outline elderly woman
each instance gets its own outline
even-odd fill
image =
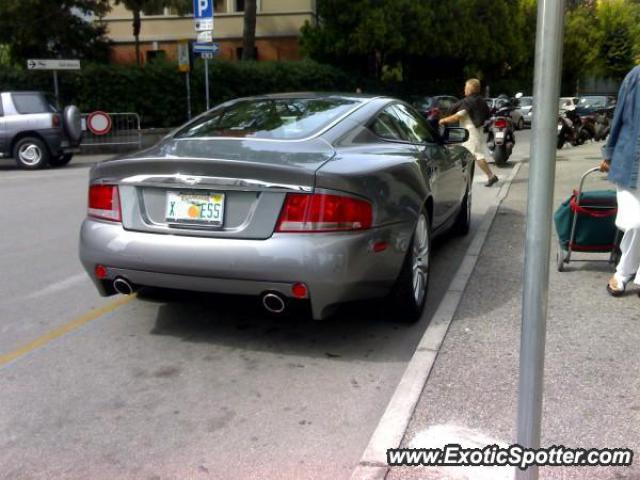
[[[478,167],[487,175],[487,181],[485,186],[489,187],[498,182],[498,177],[494,175],[485,158],[485,142],[483,136],[482,127],[484,123],[490,116],[488,107],[480,94],[481,88],[480,80],[475,79],[469,79],[465,84],[465,98],[453,107],[454,114],[444,118],[439,121],[440,126],[452,123],[458,123],[469,132],[469,140],[463,145],[475,156]]]
[[[609,173],[608,179],[617,186],[618,213],[616,219],[616,226],[624,232],[620,247],[621,256],[614,275],[608,282],[607,290],[613,297],[623,294],[628,283],[633,279],[636,286],[640,284],[640,208],[640,65],[629,72],[622,83],[618,98],[618,103],[615,113],[608,142],[602,151],[604,160],[601,164],[600,169]]]

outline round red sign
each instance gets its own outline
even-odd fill
[[[111,117],[106,113],[101,111],[97,111],[88,115],[87,120],[87,128],[95,135],[103,135],[108,134],[112,127],[112,122]]]

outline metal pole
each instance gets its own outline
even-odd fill
[[[53,70],[53,74],[54,88],[56,103],[58,108],[60,108],[59,89],[57,70]]]
[[[209,110],[210,108],[210,103],[209,84],[209,80],[208,65],[209,61],[208,57],[205,57],[204,61],[205,65],[205,83],[206,105],[206,109]]]
[[[538,15],[535,60],[534,91],[534,112],[530,162],[524,274],[518,410],[517,443],[527,448],[540,448],[540,440],[544,360],[551,238],[551,225],[555,168],[558,105],[561,73],[565,0],[538,0]],[[518,469],[516,475],[517,480],[538,480],[538,468],[534,466],[522,471]]]
[[[191,105],[191,99],[190,78],[190,73],[186,71],[186,77],[185,75],[186,82],[187,96],[188,120],[191,120],[192,116]]]

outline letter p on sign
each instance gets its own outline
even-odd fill
[[[198,9],[197,16],[199,17],[203,17],[205,16],[207,11],[208,11],[209,0],[198,0]]]

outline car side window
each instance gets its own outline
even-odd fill
[[[404,105],[396,104],[391,107],[399,127],[411,143],[434,143],[434,138],[427,125],[421,116]]]
[[[406,141],[406,139],[402,137],[396,126],[393,118],[387,108],[379,114],[378,115],[371,125],[371,129],[375,134],[384,139],[394,141]]]

